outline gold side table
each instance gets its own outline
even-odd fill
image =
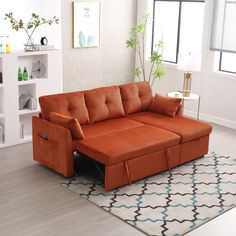
[[[200,95],[192,93],[191,92],[190,96],[186,97],[188,96],[182,96],[184,95],[180,92],[171,92],[166,94],[168,95],[166,96],[174,98],[179,98],[183,99],[182,106],[183,106],[182,110],[182,114],[183,114],[184,106],[186,101],[194,100],[198,101],[197,110],[197,120],[199,120],[200,108]]]

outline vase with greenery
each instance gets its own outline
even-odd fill
[[[34,13],[32,13],[30,20],[26,23],[25,23],[20,19],[21,20],[16,20],[12,12],[5,14],[5,20],[9,20],[11,26],[15,31],[24,30],[27,35],[28,38],[26,43],[25,45],[25,49],[26,51],[31,50],[29,51],[36,50],[36,45],[34,44],[33,37],[32,37],[34,33],[38,27],[46,24],[50,25],[50,26],[55,23],[58,24],[59,20],[56,16],[55,16],[50,19],[41,18],[40,16]]]
[[[139,60],[140,67],[136,67],[134,73],[135,76],[141,81],[145,81],[149,82],[149,83],[152,88],[156,79],[160,79],[165,73],[162,54],[163,48],[163,41],[161,40],[156,44],[148,61],[149,61],[150,65],[148,66],[145,65],[145,54],[146,36],[145,38],[146,33],[147,23],[149,15],[150,14],[147,14],[143,16],[144,21],[138,24],[133,28],[132,27],[131,36],[126,42],[126,46],[129,48],[135,49]]]

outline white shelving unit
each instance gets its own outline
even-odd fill
[[[0,86],[0,148],[4,147],[5,143],[5,122],[4,105],[4,86],[1,80],[0,83],[1,81]],[[1,56],[0,59],[0,72],[3,72],[3,60]],[[3,131],[3,135],[2,133]]]
[[[19,115],[27,115],[32,114],[39,113],[40,109],[37,108],[37,109],[32,110],[28,109],[24,109],[19,111]]]
[[[40,109],[38,99],[40,96],[58,93],[62,92],[62,69],[61,50],[53,50],[51,51],[45,51],[29,52],[17,51],[10,54],[0,54],[0,71],[3,75],[3,83],[0,83],[0,125],[4,126],[4,140],[2,143],[0,137],[0,148],[32,141],[32,116],[38,115]],[[33,97],[37,99],[37,108],[33,110],[27,109],[19,110],[19,98],[21,94],[24,94]],[[32,65],[39,61],[44,64],[46,71],[43,77],[44,78],[30,79],[30,75],[32,70]],[[26,81],[18,81],[18,68],[21,67],[22,72],[25,66],[26,66],[29,75],[29,79]]]

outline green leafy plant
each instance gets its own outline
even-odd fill
[[[160,79],[165,73],[165,69],[164,69],[162,53],[163,49],[163,42],[161,39],[155,46],[151,55],[149,59],[150,65],[150,67],[146,68],[145,63],[145,37],[147,25],[149,14],[147,14],[143,16],[144,21],[143,22],[138,24],[133,28],[132,27],[131,36],[126,42],[126,45],[128,48],[135,49],[139,59],[140,67],[135,68],[134,73],[135,76],[139,78],[140,82],[141,80],[148,81],[151,86],[152,87],[156,79]]]
[[[40,16],[34,13],[32,13],[31,18],[27,23],[25,23],[20,19],[21,20],[16,20],[14,17],[12,12],[5,14],[5,20],[9,20],[9,21],[11,24],[12,29],[16,30],[14,31],[24,30],[26,33],[28,37],[28,41],[27,41],[26,45],[33,45],[32,35],[39,26],[46,24],[50,25],[50,26],[55,23],[58,24],[59,20],[56,16],[55,16],[50,19],[41,18]]]

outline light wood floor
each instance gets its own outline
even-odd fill
[[[32,160],[32,148],[30,143],[0,150],[0,236],[13,236],[26,235],[33,236],[37,235],[42,236],[63,235],[70,236],[74,235],[79,236],[95,236],[99,235],[108,236],[139,236],[144,234],[113,216],[100,209],[74,193],[60,186],[60,182],[64,179],[50,170],[38,164]],[[219,126],[214,126],[214,131],[211,137],[210,149],[222,155],[236,155],[236,130],[229,129]],[[221,236],[233,236],[236,230],[231,232],[229,226],[229,218],[236,217],[236,210],[225,216],[220,216],[217,223],[213,221],[194,231],[189,235],[194,236],[201,235],[208,236],[217,234],[212,234],[215,224],[227,228]]]

